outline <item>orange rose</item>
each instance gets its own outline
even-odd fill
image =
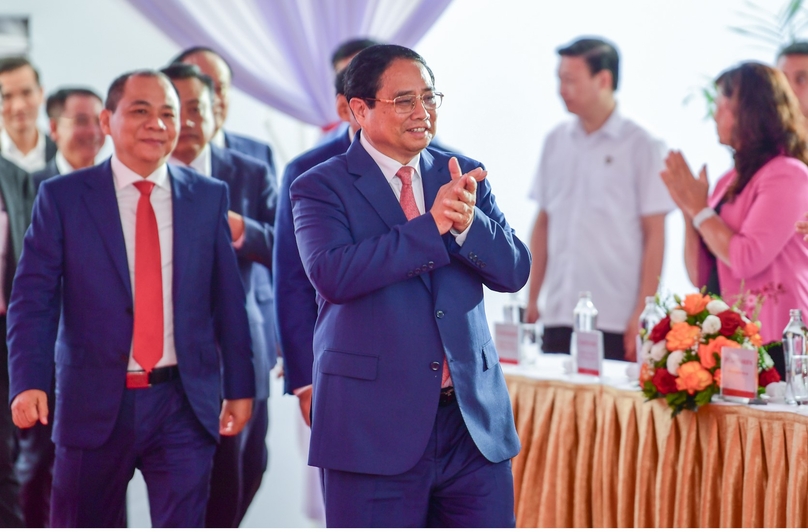
[[[759,333],[760,328],[756,323],[752,322],[747,322],[744,327],[744,335],[750,338],[754,336]]]
[[[752,344],[757,347],[761,347],[763,344],[761,336],[758,334],[752,335],[749,339]]]
[[[678,350],[686,350],[692,348],[694,344],[700,337],[701,331],[700,327],[683,322],[671,325],[671,329],[666,336],[666,346],[668,351],[672,352]]]
[[[653,376],[653,370],[647,363],[643,362],[640,367],[639,382],[641,387],[644,388],[645,383],[651,380]]]
[[[713,378],[709,371],[703,368],[700,362],[692,361],[682,364],[679,368],[678,372],[679,376],[676,380],[677,389],[681,391],[685,390],[692,395],[703,390],[712,384]]]
[[[715,365],[715,360],[714,355],[717,354],[720,356],[722,347],[732,347],[736,348],[741,346],[739,344],[723,336],[719,336],[713,339],[712,339],[706,344],[701,344],[699,347],[698,352],[701,364],[704,368],[709,369],[713,368]]]
[[[722,373],[720,368],[715,371],[715,372],[713,376],[717,386],[721,387],[721,377]]]
[[[712,300],[710,296],[699,294],[691,294],[686,296],[682,304],[682,308],[686,311],[688,315],[693,316],[703,312],[708,303]]]

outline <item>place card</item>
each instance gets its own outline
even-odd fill
[[[721,355],[721,395],[727,398],[734,398],[753,399],[757,396],[758,384],[758,354],[756,350],[739,348],[723,347]]]
[[[518,364],[520,359],[520,327],[518,323],[494,323],[495,333],[495,346],[498,353],[501,363],[514,364]]]
[[[602,373],[603,349],[603,335],[601,331],[579,331],[573,333],[573,347],[577,369],[577,373],[587,375],[599,377]]]

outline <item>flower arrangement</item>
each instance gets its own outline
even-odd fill
[[[684,299],[674,296],[675,304],[667,305],[661,304],[657,296],[657,302],[665,311],[666,316],[650,331],[639,331],[643,342],[641,353],[642,361],[639,378],[643,393],[649,399],[664,398],[673,411],[673,417],[685,409],[694,410],[710,402],[712,396],[719,392],[721,383],[721,348],[726,347],[741,347],[758,351],[758,394],[762,393],[767,384],[780,381],[780,377],[760,337],[760,323],[751,320],[736,307],[731,307],[717,296],[699,293],[687,295]]]

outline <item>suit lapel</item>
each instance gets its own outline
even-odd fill
[[[110,159],[98,166],[98,171],[90,173],[84,180],[87,189],[83,195],[86,206],[97,227],[103,243],[106,248],[121,279],[131,296],[132,292],[124,237],[120,219],[120,215],[113,177],[111,169]]]
[[[190,244],[193,240],[194,224],[194,212],[191,197],[193,188],[187,173],[176,167],[169,165],[169,176],[172,192],[173,255],[173,273],[172,292],[175,308],[179,299],[179,287],[182,286],[183,276],[189,262]]]
[[[389,228],[406,223],[407,219],[388,182],[375,162],[360,144],[358,133],[347,153],[348,169],[350,173],[359,176],[355,183],[356,187],[386,224]]]

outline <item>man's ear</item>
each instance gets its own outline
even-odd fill
[[[57,119],[50,119],[49,121],[50,133],[51,138],[56,142],[58,141],[58,136],[57,127],[58,123]]]
[[[340,118],[343,122],[350,122],[352,117],[351,113],[351,109],[348,101],[344,95],[338,94],[336,97],[336,107],[337,113]]]
[[[369,109],[367,105],[367,102],[359,98],[352,98],[349,103],[350,109],[359,125],[364,128],[364,121],[366,120]]]
[[[611,91],[613,86],[613,76],[611,71],[607,69],[602,69],[597,75],[599,79],[599,85],[601,89],[606,89]]]
[[[111,135],[110,126],[110,120],[112,112],[106,108],[101,111],[99,116],[100,126],[104,135]]]

